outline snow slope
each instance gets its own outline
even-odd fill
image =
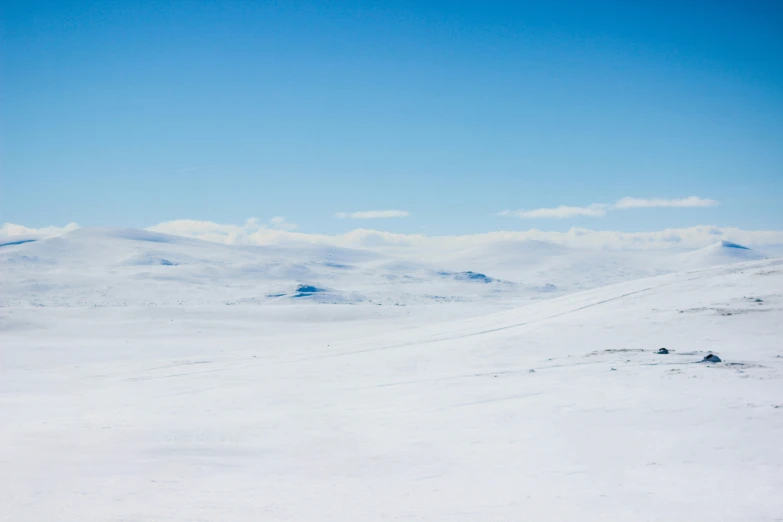
[[[0,306],[171,306],[256,304],[289,302],[293,296],[326,303],[367,303],[400,304],[487,299],[493,301],[535,297],[540,291],[534,286],[498,280],[476,281],[463,275],[471,269],[449,270],[413,260],[397,258],[372,251],[302,243],[285,246],[230,246],[139,230],[81,229],[61,237],[5,246],[0,249]],[[297,290],[301,286],[312,286],[322,290],[304,296]]]
[[[720,242],[698,250],[681,255],[682,266],[687,267],[694,268],[714,266],[745,261],[764,259],[765,256],[753,250],[738,244],[726,241]]]
[[[692,252],[667,251],[618,251],[579,249],[537,241],[497,241],[487,245],[427,256],[424,261],[412,252],[397,256],[381,249],[357,249],[302,242],[273,246],[230,246],[141,230],[79,229],[58,237],[34,241],[9,241],[0,247],[0,306],[93,306],[186,306],[260,304],[290,304],[293,299],[324,303],[402,305],[453,302],[480,302],[489,307],[514,307],[527,300],[544,299],[627,280],[745,260],[764,258],[753,250],[719,245]],[[316,292],[299,292],[299,287],[314,287]]]
[[[568,520],[591,521],[775,521],[783,512],[783,274],[783,259],[749,261],[630,280],[547,299],[529,300],[520,282],[504,283],[508,293],[491,294],[492,283],[452,269],[367,251],[318,247],[226,247],[142,231],[79,231],[57,239],[2,247],[0,260],[0,521],[294,521],[343,522],[375,520],[472,521]],[[468,296],[458,303],[422,298],[428,287]],[[337,297],[363,296],[351,306],[319,304],[314,296],[331,293]],[[375,306],[368,294],[388,300],[402,295],[409,306]],[[242,301],[235,296],[266,295],[274,286],[289,291],[285,296]],[[709,352],[720,356],[722,363],[700,363]],[[422,280],[409,284],[401,276],[413,273]],[[612,281],[611,264],[600,281]],[[486,270],[472,263],[461,272]],[[306,281],[321,292],[295,286]]]

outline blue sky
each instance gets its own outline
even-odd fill
[[[783,229],[783,7],[780,2],[579,2],[239,2],[72,2],[3,2],[0,221],[38,227],[75,221],[84,226],[140,227],[182,218],[228,223],[282,216],[305,232],[334,233],[358,227],[439,235],[525,229],[566,230],[573,226],[637,232],[703,224],[758,229]],[[373,218],[353,212],[393,211],[397,217]],[[659,201],[625,205],[616,203],[626,197]],[[562,206],[588,210],[530,212]]]

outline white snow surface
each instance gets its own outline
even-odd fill
[[[783,515],[783,262],[726,243],[693,252],[650,253],[576,250],[528,241],[424,261],[374,251],[310,245],[266,247],[227,246],[143,231],[82,229],[57,238],[0,246],[0,520],[25,521],[485,521],[559,520],[600,521],[775,521]],[[720,356],[722,363],[700,363],[709,352]]]

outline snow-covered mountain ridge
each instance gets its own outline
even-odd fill
[[[379,251],[312,244],[293,244],[277,246],[231,246],[140,230],[104,229],[78,229],[63,236],[34,241],[13,241],[0,247],[0,306],[145,306],[273,304],[289,303],[292,298],[324,303],[404,305],[430,303],[482,301],[512,305],[533,299],[543,299],[626,280],[764,257],[753,250],[733,247],[724,242],[694,252],[664,251],[614,251],[578,249],[536,241],[503,241],[426,260]],[[300,286],[315,290],[301,293]]]

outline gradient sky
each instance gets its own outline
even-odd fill
[[[334,233],[358,227],[437,234],[527,229],[566,230],[572,226],[629,231],[655,230],[701,224],[759,229],[783,229],[783,4],[778,1],[670,1],[429,2],[73,1],[39,2],[2,2],[2,35],[0,221],[38,227],[75,221],[84,226],[142,227],[168,220],[186,218],[230,223],[284,216],[305,232]],[[500,211],[614,203],[624,197],[673,199],[689,196],[718,201],[716,206],[645,208],[606,211],[603,216],[523,217],[497,215]],[[408,211],[410,217],[351,219],[350,212],[378,210]]]

